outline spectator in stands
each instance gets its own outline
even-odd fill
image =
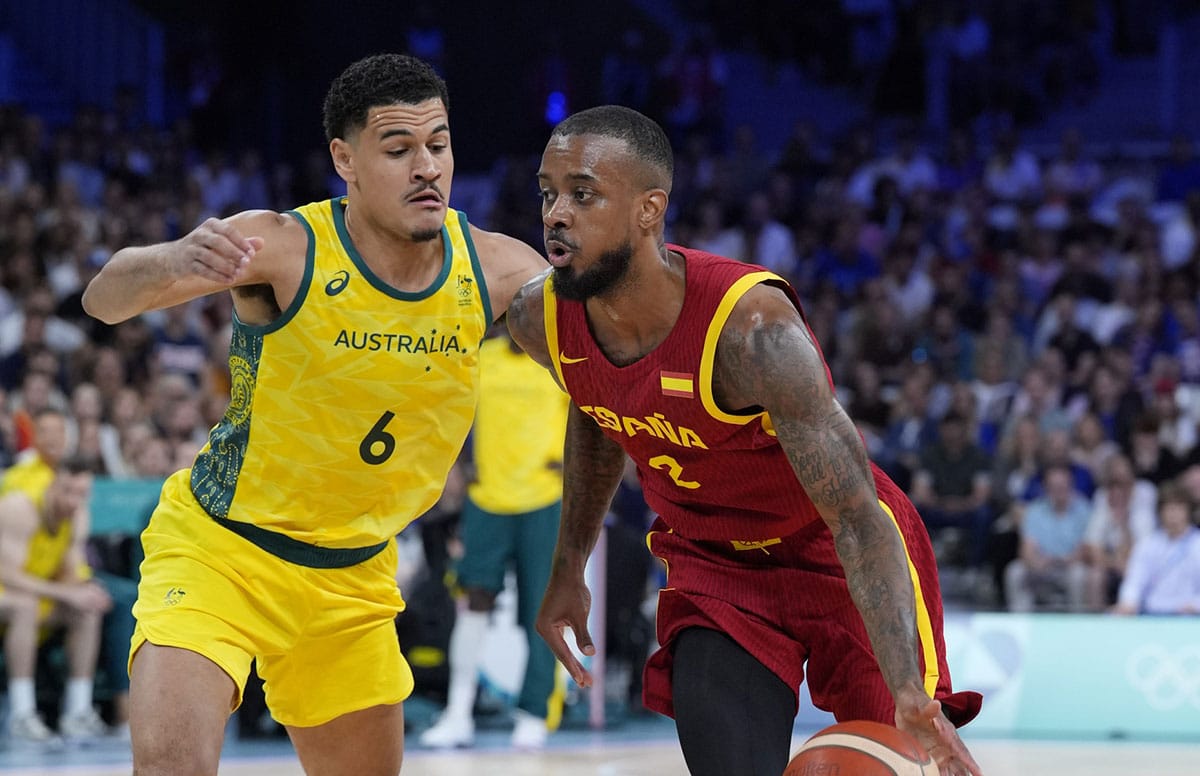
[[[885,287],[878,280],[864,284],[862,299],[852,310],[853,321],[850,325],[849,337],[845,338],[846,352],[838,363],[868,363],[874,367],[883,383],[890,386],[898,386],[911,370],[914,342],[909,328],[901,318],[901,311],[887,299]]]
[[[1105,479],[1105,469],[1110,458],[1120,452],[1119,446],[1106,435],[1104,427],[1094,413],[1086,412],[1076,421],[1073,431],[1071,454],[1072,463],[1085,467],[1090,473],[1094,481],[1099,482]]]
[[[844,216],[829,224],[827,244],[819,250],[814,259],[813,274],[818,281],[828,283],[835,288],[842,303],[847,304],[854,300],[862,284],[868,280],[882,275],[878,258],[864,250],[858,244],[858,219]]]
[[[1096,486],[1096,480],[1088,468],[1075,462],[1072,456],[1072,433],[1069,426],[1050,428],[1042,433],[1042,444],[1039,452],[1040,470],[1032,479],[1025,494],[1025,499],[1030,500],[1040,497],[1045,493],[1045,475],[1051,467],[1066,467],[1071,474],[1074,489],[1089,499],[1093,496]]]
[[[716,254],[745,260],[745,242],[740,228],[730,225],[726,218],[726,208],[716,196],[705,196],[696,204],[692,218],[694,222],[691,243],[701,250]]]
[[[153,369],[156,374],[180,374],[186,377],[194,388],[200,387],[208,375],[209,364],[213,359],[209,351],[205,334],[200,330],[196,322],[196,306],[192,304],[181,304],[166,309],[163,313],[161,324],[152,327],[152,349]]]
[[[884,258],[882,283],[890,304],[899,312],[897,323],[901,329],[910,329],[921,321],[933,303],[934,285],[926,270],[917,265],[917,246],[901,239],[890,244]]]
[[[65,626],[69,676],[58,731],[66,739],[88,739],[105,734],[108,730],[93,706],[93,686],[103,615],[113,603],[102,586],[90,580],[91,572],[86,562],[84,544],[88,535],[88,503],[93,475],[81,462],[68,458],[58,464],[40,502],[18,489],[0,498],[0,617],[6,624],[4,650],[9,679],[9,735],[12,740],[52,745],[59,738],[44,724],[36,706],[34,671],[41,628]]]
[[[1155,528],[1158,493],[1154,485],[1144,480],[1136,480],[1129,459],[1118,453],[1106,462],[1103,484],[1093,496],[1091,517],[1085,533],[1083,558],[1088,567],[1085,608],[1090,611],[1102,611],[1114,602],[1134,544],[1151,533]]]
[[[920,453],[920,467],[914,475],[910,495],[931,534],[939,529],[952,528],[962,532],[965,550],[963,562],[972,574],[982,569],[991,525],[991,484],[988,458],[971,438],[968,418],[952,410],[940,420],[938,441],[922,447]],[[946,560],[939,557],[939,566]]]
[[[1154,381],[1152,387],[1153,397],[1150,411],[1158,421],[1159,426],[1158,437],[1160,444],[1173,454],[1177,460],[1185,461],[1198,442],[1196,420],[1184,412],[1178,397],[1178,386],[1173,378],[1164,377]]]
[[[1020,547],[1018,557],[1009,564],[1005,572],[1005,593],[1009,609],[1015,612],[1030,612],[1040,607],[1065,605],[1071,611],[1083,611],[1087,568],[1083,562],[1083,539],[1090,517],[1090,507],[1087,498],[1075,488],[1069,466],[1054,465],[1045,470],[1045,495],[1028,504],[1020,525]]]
[[[1176,477],[1184,468],[1184,462],[1159,440],[1159,420],[1153,412],[1147,412],[1142,414],[1136,422],[1131,435],[1129,453],[1137,477],[1160,485]]]
[[[1061,406],[1061,387],[1053,382],[1043,366],[1034,365],[1029,368],[1021,379],[1021,385],[1013,401],[1009,423],[1010,427],[1019,419],[1027,416],[1033,418],[1041,431],[1069,426],[1069,419]]]
[[[955,309],[944,302],[935,304],[929,313],[927,325],[915,343],[913,359],[930,362],[939,381],[969,380],[972,376],[973,354],[973,340],[967,330],[959,323]]]
[[[1092,197],[1103,182],[1103,173],[1099,164],[1084,153],[1082,135],[1076,127],[1065,129],[1062,135],[1059,155],[1050,165],[1046,173],[1047,187],[1052,186],[1068,197]]]
[[[0,320],[0,356],[6,356],[19,350],[39,346],[46,346],[58,353],[71,353],[85,343],[85,337],[80,329],[55,315],[55,298],[49,287],[44,285],[30,291],[24,298],[21,308]]]
[[[849,397],[844,403],[848,414],[852,418],[863,437],[869,453],[875,455],[881,452],[883,435],[888,425],[893,406],[884,398],[879,373],[875,366],[868,361],[860,360],[855,364],[848,389]]]
[[[0,496],[14,491],[24,493],[40,509],[45,492],[54,478],[56,469],[68,452],[69,447],[67,415],[59,409],[47,407],[39,410],[33,419],[33,436],[31,448],[22,455],[16,463],[5,471],[0,479]]]
[[[741,223],[741,230],[745,260],[765,267],[786,277],[792,276],[797,268],[797,255],[796,248],[790,229],[775,219],[771,211],[771,204],[766,192],[759,190],[749,195]]]
[[[1072,402],[1069,414],[1078,417],[1090,413],[1100,422],[1106,437],[1124,448],[1128,448],[1136,419],[1142,415],[1143,399],[1126,381],[1119,370],[1109,362],[1101,362],[1095,369],[1086,393],[1077,395]]]
[[[1200,614],[1200,531],[1193,522],[1194,503],[1186,491],[1173,482],[1160,487],[1158,508],[1159,526],[1151,534],[1135,543],[1113,612],[1117,614],[1193,615]]]
[[[920,466],[920,451],[925,445],[934,441],[937,433],[936,423],[930,412],[931,393],[933,386],[932,374],[927,366],[910,370],[900,388],[899,397],[893,409],[892,420],[886,432],[883,444],[885,456],[876,462],[903,488],[909,489],[913,475]]]
[[[999,132],[993,153],[989,159],[984,172],[984,182],[989,193],[1000,203],[1022,203],[1030,201],[1041,192],[1042,182],[1040,166],[1032,152],[1020,146],[1018,132],[1011,127]]]

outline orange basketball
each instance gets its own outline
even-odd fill
[[[817,732],[799,749],[782,776],[938,776],[938,767],[919,742],[909,735],[892,726],[870,721],[851,721],[833,725]]]

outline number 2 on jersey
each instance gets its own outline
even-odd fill
[[[674,458],[668,455],[660,455],[649,459],[648,463],[652,468],[665,471],[675,484],[681,488],[690,489],[696,489],[700,487],[699,482],[682,479],[683,469],[681,464]]]

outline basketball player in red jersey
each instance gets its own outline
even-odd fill
[[[647,708],[673,717],[691,774],[779,775],[786,765],[805,662],[813,701],[842,720],[867,719],[894,724],[917,737],[936,759],[944,776],[982,775],[954,728],[978,714],[980,695],[952,691],[942,635],[942,609],[933,552],[920,517],[900,489],[869,461],[855,427],[835,399],[828,370],[792,290],[780,277],[755,266],[664,243],[664,227],[674,163],[668,141],[659,125],[629,108],[606,106],[577,113],[555,127],[538,170],[547,254],[553,269],[523,287],[509,310],[509,328],[524,350],[549,369],[573,398],[566,439],[563,520],[537,628],[576,681],[586,687],[592,678],[569,649],[562,631],[570,626],[584,655],[595,653],[586,625],[590,599],[583,572],[628,454],[636,463],[647,500],[659,516],[647,540],[651,551],[667,564],[667,583],[659,597],[657,625],[660,648],[647,662],[644,685]]]

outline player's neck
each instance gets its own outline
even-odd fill
[[[440,273],[444,259],[444,246],[440,235],[431,240],[417,241],[406,235],[390,230],[370,221],[351,207],[347,207],[344,214],[346,230],[352,244],[372,272],[387,284],[401,291],[417,292],[425,290]]]
[[[589,322],[598,345],[616,363],[628,363],[649,353],[669,336],[681,312],[685,289],[685,266],[681,257],[671,254],[664,249],[657,259],[634,262],[625,278],[609,293],[593,297],[586,304]]]

